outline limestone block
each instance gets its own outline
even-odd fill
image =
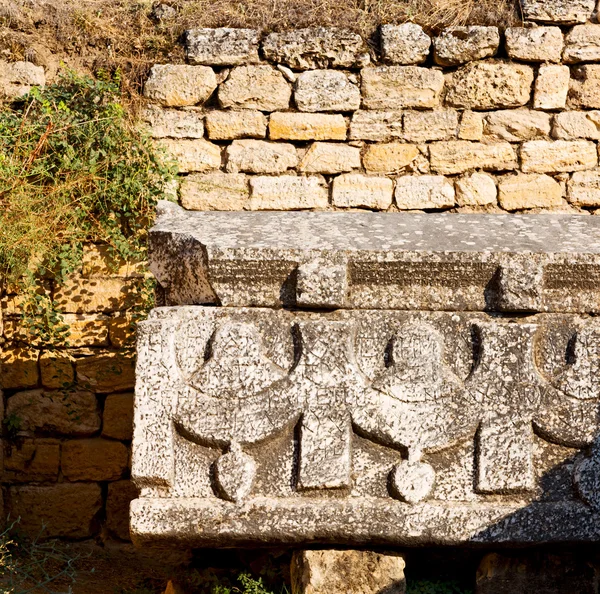
[[[396,143],[387,143],[385,144],[373,144],[367,145],[363,155],[363,166],[368,173],[394,173],[402,170],[413,162],[420,153],[418,147],[410,144]]]
[[[291,87],[279,71],[267,65],[259,65],[255,66],[239,66],[234,68],[225,82],[219,86],[218,94],[219,102],[222,108],[247,109],[257,110],[270,112],[289,108],[291,93]]]
[[[432,111],[406,111],[404,114],[404,131],[403,135],[404,139],[410,142],[421,143],[429,141],[442,140],[448,140],[456,137],[458,129],[458,111],[450,109],[441,109]]]
[[[367,140],[385,142],[403,137],[403,111],[379,111],[359,110],[354,113],[351,119],[349,136],[350,140]]]
[[[66,481],[111,481],[120,479],[128,466],[129,454],[126,446],[119,442],[98,438],[82,440],[70,440],[62,443],[61,462],[61,469]]]
[[[384,177],[371,177],[358,174],[346,174],[335,177],[333,182],[332,189],[332,199],[334,206],[345,208],[348,207],[355,207],[370,208],[376,210],[386,210],[391,206],[393,198],[393,181]]]
[[[505,32],[506,38],[506,47],[508,55],[511,59],[533,62],[560,62],[561,60],[564,43],[562,32],[559,27],[535,27],[531,28],[517,27],[508,27]]]
[[[4,345],[0,352],[0,387],[4,389],[26,388],[35,387],[38,383],[39,378],[38,365],[39,351],[29,348],[12,346],[8,347]]]
[[[533,69],[526,65],[511,63],[486,61],[470,63],[459,69],[449,77],[446,102],[449,106],[461,108],[480,110],[517,107],[525,105],[529,102],[533,80]]]
[[[58,478],[60,458],[60,444],[57,439],[25,439],[14,445],[6,446],[5,451],[2,478],[3,482],[9,482],[14,483],[23,482],[56,480]]]
[[[200,28],[186,31],[184,41],[187,61],[192,64],[199,64],[221,66],[231,66],[259,62],[258,50],[259,46],[259,31],[252,29],[224,28],[213,29],[209,28]]]
[[[106,526],[117,537],[122,540],[130,540],[129,529],[129,508],[131,501],[135,499],[138,495],[138,490],[132,482],[127,480],[123,480],[109,483],[106,504]]]
[[[483,134],[483,118],[481,114],[477,112],[467,110],[462,113],[458,134],[458,138],[462,140],[468,140],[477,141],[482,140]]]
[[[573,69],[571,73],[572,77],[569,93],[568,106],[572,108],[592,108],[596,109],[600,108],[600,65],[595,65],[584,65]]]
[[[291,565],[292,594],[330,594],[334,592],[348,592],[364,594],[378,594],[382,592],[389,594],[406,594],[406,583],[404,575],[405,561],[399,553],[381,553],[372,551],[350,550],[306,550],[294,552]]]
[[[264,40],[262,44],[263,54],[267,60],[287,65],[291,68],[300,70],[343,67],[347,68],[363,66],[369,62],[369,55],[366,45],[359,35],[346,29],[318,27],[314,28],[298,29],[285,32],[271,33]]]
[[[453,184],[443,176],[424,175],[426,176],[405,176],[398,178],[396,182],[395,197],[396,204],[399,209],[406,210],[432,209],[453,207],[455,203],[455,193]]]
[[[100,429],[100,417],[96,397],[91,392],[77,391],[53,392],[40,390],[33,390],[16,393],[7,400],[7,415],[16,415],[20,420],[20,425],[23,431],[38,431],[48,433],[58,433],[63,435],[84,436],[93,434]]]
[[[438,64],[444,66],[455,66],[472,61],[494,56],[497,52],[500,42],[500,35],[497,27],[472,26],[457,26],[445,29],[442,34],[433,40],[434,50],[434,61]]]
[[[475,172],[470,175],[459,178],[455,181],[456,200],[457,206],[481,206],[497,203],[497,188],[493,177],[488,174]]]
[[[414,66],[381,66],[364,68],[361,73],[363,104],[363,108],[370,109],[392,110],[407,108],[433,108],[439,105],[442,91],[444,87],[444,78],[441,72],[431,69]]]
[[[29,62],[19,61],[11,63],[0,60],[0,94],[10,99],[16,99],[30,92],[34,86],[45,86],[45,77],[44,68],[33,64]]]
[[[217,78],[212,68],[201,66],[162,64],[156,64],[152,68],[144,87],[144,95],[149,99],[167,107],[176,107],[197,105],[206,102],[217,87]]]
[[[270,115],[269,128],[269,137],[273,140],[346,140],[347,126],[345,119],[341,114],[319,114],[297,113],[274,113]]]
[[[219,172],[212,172],[204,174],[193,174],[185,177],[180,187],[180,199],[183,207],[190,210],[229,210],[236,211],[245,209],[248,204],[250,193],[247,176],[243,174],[235,174]]]
[[[184,110],[172,109],[164,109],[156,105],[151,104],[146,107],[142,113],[142,118],[148,125],[152,138],[202,138],[204,134],[204,114],[201,110],[190,108]]]
[[[560,65],[542,65],[539,69],[537,78],[535,82],[533,107],[536,109],[563,109],[566,105],[570,82],[570,70],[568,66]]]
[[[141,316],[133,312],[126,312],[126,313],[112,317],[109,322],[109,336],[111,345],[118,348],[131,347],[135,345],[136,329],[137,322]]]
[[[74,380],[74,373],[73,358],[68,351],[46,351],[41,353],[39,359],[42,387],[49,389],[66,389],[72,385]]]
[[[121,440],[131,440],[133,432],[133,411],[134,397],[132,393],[124,393],[122,394],[112,394],[107,396],[104,407],[103,415],[102,436],[109,438]]]
[[[568,183],[568,192],[567,196],[570,203],[584,207],[596,207],[600,206],[600,173],[597,171],[583,171],[574,173]]]
[[[248,140],[235,140],[226,148],[226,170],[230,173],[246,172],[251,173],[283,173],[289,169],[297,166],[298,158],[295,146],[288,143],[276,143],[259,140],[246,139]]]
[[[424,62],[429,54],[431,43],[430,37],[424,32],[422,27],[418,24],[409,22],[399,25],[382,25],[380,29],[381,49],[383,61],[390,64],[406,65],[417,64]]]
[[[502,208],[509,211],[536,208],[549,208],[562,205],[562,186],[548,175],[540,174],[518,174],[500,178],[498,188],[498,200]]]
[[[82,263],[82,276],[86,278],[101,277],[107,276],[129,278],[136,277],[140,278],[144,276],[147,271],[144,261],[126,261],[119,257],[110,246],[101,244],[86,244],[83,246]]]
[[[157,143],[161,147],[177,162],[179,173],[198,172],[202,172],[221,168],[221,147],[203,139],[181,139],[177,140],[169,139],[163,139]]]
[[[351,82],[346,74],[342,72],[329,70],[314,70],[301,73],[297,79],[294,92],[294,100],[299,110],[305,112],[325,112],[354,111],[360,108],[361,96],[358,86]]]
[[[449,175],[466,172],[472,169],[481,169],[495,171],[512,170],[518,167],[516,150],[512,145],[506,142],[499,142],[491,144],[487,144],[464,141],[451,141],[430,144],[430,158],[432,170],[440,174]]]
[[[135,366],[133,353],[126,351],[119,352],[103,350],[95,350],[76,360],[76,375],[78,384],[98,393],[103,393],[133,389],[135,382],[134,370]]]
[[[568,140],[582,139],[595,140],[600,140],[600,111],[565,111],[555,115],[553,122],[552,135],[555,139]]]
[[[549,141],[537,140],[527,142],[522,145],[520,153],[523,173],[552,173],[576,171],[594,168],[598,162],[596,146],[592,141]]]
[[[299,170],[306,173],[314,173],[333,174],[351,171],[361,167],[360,148],[338,143],[314,142],[309,148],[300,162],[299,166]]]
[[[37,537],[44,528],[43,533],[46,538],[58,537],[79,538],[88,538],[92,536],[92,525],[93,521],[102,508],[102,501],[101,486],[94,484],[78,484],[62,483],[48,486],[23,486],[10,488],[11,511],[14,517],[20,517],[19,530],[32,537]]]
[[[523,0],[522,8],[525,19],[535,21],[551,23],[568,24],[583,23],[590,19],[595,7],[595,0]]]
[[[567,34],[565,40],[565,48],[563,56],[563,60],[567,63],[588,62],[600,61],[600,25],[596,24],[587,24],[573,27]]]
[[[250,210],[290,210],[297,209],[326,208],[328,204],[328,189],[325,180],[319,176],[299,177],[287,175],[276,177],[257,176],[250,179],[251,195],[249,206]]]
[[[501,140],[511,142],[519,142],[524,140],[545,139],[549,137],[551,128],[550,124],[551,116],[545,113],[527,109],[518,109],[514,110],[504,110],[492,112],[484,115],[484,138],[494,140]]]
[[[267,124],[267,118],[259,111],[246,110],[242,111],[229,111],[211,110],[206,113],[205,121],[208,137],[212,140],[232,140],[240,138],[263,138],[266,136]]]

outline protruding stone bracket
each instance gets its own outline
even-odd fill
[[[500,264],[498,269],[497,308],[501,311],[513,312],[528,311],[541,311],[543,303],[543,266],[540,256],[535,254],[513,254],[500,257]]]
[[[333,256],[318,256],[299,265],[297,275],[296,301],[298,306],[323,309],[343,308],[346,304],[348,285],[348,259],[340,254]]]

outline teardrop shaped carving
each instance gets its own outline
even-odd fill
[[[404,460],[395,466],[391,474],[391,490],[393,495],[397,498],[410,504],[415,504],[420,502],[427,498],[431,492],[433,488],[435,480],[435,470],[428,464],[418,461]]]
[[[229,451],[217,460],[215,468],[215,478],[219,493],[224,499],[237,503],[245,499],[249,494],[252,488],[256,474],[256,464],[253,458],[244,452],[241,447],[237,442],[233,442],[230,447]]]

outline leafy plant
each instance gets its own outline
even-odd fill
[[[218,575],[209,569],[202,571],[196,571],[188,580],[193,591],[198,594],[289,594],[289,591],[285,585],[280,585],[274,588],[268,587],[264,582],[262,577],[254,578],[247,572],[240,573],[236,576],[228,575]]]
[[[66,342],[68,331],[58,312],[58,306],[46,288],[48,281],[56,288],[81,266],[83,245],[87,242],[106,244],[115,267],[122,261],[145,261],[147,229],[151,222],[156,201],[163,196],[165,187],[174,174],[174,168],[130,120],[120,100],[120,76],[96,80],[67,71],[57,82],[42,89],[34,89],[25,98],[0,112],[0,277],[7,286],[11,284],[24,299],[22,310],[24,321],[32,335],[48,344],[60,344]],[[147,300],[149,292],[146,284],[140,282],[141,301]]]

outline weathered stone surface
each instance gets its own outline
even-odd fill
[[[326,208],[328,204],[328,190],[325,180],[319,176],[299,177],[287,175],[277,177],[255,176],[250,179],[251,195],[248,209],[255,210],[285,210],[319,208]]]
[[[216,29],[204,28],[202,29],[193,29],[186,31],[185,36],[186,59],[192,64],[198,64],[224,66],[230,66],[258,62],[259,34],[257,30],[251,29],[221,28]]]
[[[498,191],[498,201],[505,210],[520,210],[540,207],[547,208],[558,206],[562,203],[562,186],[548,175],[538,174],[518,174],[514,176],[505,176],[499,180]]]
[[[122,540],[130,540],[129,531],[129,505],[138,495],[138,490],[132,482],[127,480],[111,482],[108,486],[108,493],[106,503],[106,526],[113,534]]]
[[[103,277],[142,278],[146,272],[145,262],[132,260],[127,261],[120,257],[111,246],[103,244],[87,244],[83,246],[82,265],[81,275],[86,278]],[[81,316],[73,315],[65,319],[70,321],[87,319],[92,320],[98,320],[103,318],[96,316]]]
[[[359,110],[354,113],[351,120],[349,136],[350,140],[368,140],[385,142],[403,137],[403,111],[379,111]]]
[[[501,142],[490,144],[477,143],[464,141],[437,142],[430,145],[430,157],[432,170],[438,173],[447,175],[466,172],[472,169],[479,169],[499,171],[516,169],[518,165],[516,152],[515,148],[506,142]]]
[[[267,65],[259,65],[255,66],[239,66],[234,68],[225,82],[219,86],[218,95],[219,101],[222,108],[244,109],[250,109],[270,112],[288,108],[291,96],[291,87],[279,71]]]
[[[497,188],[493,177],[488,174],[475,172],[474,174],[457,179],[455,184],[456,198],[456,202],[458,206],[480,206],[497,203]]]
[[[136,312],[131,311],[118,315],[114,316],[110,318],[109,327],[109,336],[111,345],[118,348],[132,347],[135,345],[136,325],[140,315]]]
[[[358,174],[347,174],[336,177],[333,182],[332,189],[332,200],[334,205],[338,207],[359,207],[370,208],[376,210],[385,210],[391,206],[393,197],[393,181],[384,177],[371,177]]]
[[[431,43],[430,37],[425,33],[420,25],[413,23],[405,23],[401,25],[381,25],[380,30],[381,48],[383,61],[390,64],[408,65],[417,64],[424,62],[429,54]]]
[[[55,439],[25,439],[16,444],[5,447],[4,464],[2,475],[3,482],[17,483],[23,482],[56,480],[59,472],[60,456],[60,442]]]
[[[60,392],[37,390],[20,392],[10,397],[7,402],[7,415],[16,415],[20,420],[21,429],[27,431],[38,431],[48,433],[57,433],[65,435],[84,436],[90,435],[100,430],[100,417],[96,398],[93,393],[82,391],[70,391]]]
[[[533,69],[529,66],[518,64],[488,61],[471,63],[461,68],[451,75],[446,96],[447,104],[454,107],[480,110],[517,107],[525,105],[529,102],[533,80]]]
[[[402,170],[413,162],[420,153],[418,147],[414,145],[401,143],[388,143],[384,144],[371,144],[367,146],[363,155],[363,163],[365,170],[369,173],[394,173]]]
[[[345,140],[347,133],[347,124],[342,114],[319,114],[297,113],[274,113],[270,115],[269,128],[269,137],[273,140]]]
[[[336,143],[314,142],[300,161],[299,170],[306,173],[314,173],[333,174],[351,171],[361,167],[360,148],[349,146],[344,144]]]
[[[365,44],[360,35],[344,29],[320,27],[316,28],[298,29],[286,32],[272,33],[266,37],[262,44],[262,48],[265,58],[271,61],[284,64],[292,68],[302,70],[320,68],[351,67],[363,66],[369,62],[369,55]]]
[[[571,83],[569,93],[568,105],[572,108],[600,108],[600,65],[585,65],[572,69],[571,74]]]
[[[506,38],[506,47],[508,55],[512,59],[535,62],[560,62],[564,45],[564,41],[561,29],[558,27],[535,27],[531,28],[515,27],[508,27],[505,32]]]
[[[83,440],[70,440],[63,443],[61,457],[61,469],[66,481],[111,481],[121,478],[128,464],[129,454],[126,446],[119,442],[99,438]]]
[[[570,140],[579,139],[600,140],[600,111],[567,111],[556,114],[553,120],[552,136],[557,139]]]
[[[74,373],[73,358],[68,351],[60,351],[50,351],[42,352],[39,358],[41,381],[44,388],[53,389],[67,389],[72,386],[74,378]]]
[[[458,112],[451,109],[441,109],[443,110],[425,111],[406,111],[404,114],[404,130],[403,137],[410,142],[422,143],[427,141],[444,140],[452,139],[457,137],[458,127]]]
[[[551,116],[547,113],[526,109],[517,109],[515,110],[503,110],[489,113],[484,116],[484,137],[495,140],[502,140],[510,142],[519,142],[524,140],[545,139],[549,138],[551,126],[550,127]]]
[[[596,146],[592,141],[548,141],[538,140],[524,143],[521,148],[522,172],[543,173],[569,172],[595,168],[598,162]]]
[[[568,183],[568,198],[569,202],[578,206],[589,207],[596,207],[600,206],[600,172],[596,171],[582,171],[580,172],[575,172]]]
[[[468,26],[446,28],[439,37],[434,38],[434,61],[443,66],[456,66],[471,61],[494,56],[497,52],[500,42],[498,27]]]
[[[552,23],[567,24],[584,23],[590,18],[595,7],[595,0],[523,0],[522,6],[525,19],[529,20]]]
[[[444,85],[444,77],[440,71],[414,66],[381,66],[365,68],[361,72],[363,107],[367,109],[393,110],[407,108],[432,108],[438,106]]]
[[[483,134],[483,118],[481,114],[473,111],[467,110],[462,113],[458,134],[458,138],[462,140],[468,140],[477,141],[482,140]]]
[[[37,385],[39,377],[38,366],[39,350],[19,347],[9,347],[4,346],[0,353],[0,388],[9,389],[33,387]]]
[[[188,140],[190,139],[177,140],[165,139],[158,143],[177,162],[179,173],[198,172],[202,172],[217,169],[221,166],[221,147],[203,139]]]
[[[3,95],[9,99],[16,99],[30,92],[34,86],[45,86],[45,75],[43,67],[35,65],[29,62],[19,61],[10,63],[0,60],[0,95]]]
[[[197,109],[175,110],[177,109],[164,109],[158,106],[150,104],[142,113],[143,120],[148,123],[151,135],[155,138],[202,138],[204,134],[204,113]]]
[[[94,350],[76,360],[76,375],[78,384],[98,393],[104,393],[132,389],[135,383],[134,368],[135,367],[133,353],[126,351],[119,352],[104,350]]]
[[[180,192],[180,199],[183,207],[190,210],[210,210],[235,211],[244,210],[248,205],[250,194],[247,176],[243,174],[234,174],[219,172],[212,172],[204,174],[187,175],[182,181]]]
[[[230,173],[246,172],[251,173],[283,173],[289,169],[297,166],[298,158],[295,146],[288,143],[276,143],[250,139],[248,140],[235,140],[226,148],[226,170]]]
[[[423,176],[404,176],[397,179],[395,193],[395,201],[398,208],[405,210],[428,209],[444,208],[454,206],[455,200],[455,193],[453,184],[442,176],[435,176],[425,175]]]
[[[399,553],[380,553],[371,551],[349,550],[308,550],[295,552],[292,558],[291,569],[292,594],[330,594],[336,592],[348,592],[364,594],[404,594],[406,590],[406,583],[404,575],[405,560]]]
[[[49,486],[32,486],[10,487],[11,512],[16,517],[20,517],[19,530],[32,537],[38,537],[43,529],[44,538],[60,537],[77,538],[88,538],[92,536],[92,523],[102,507],[102,496],[100,486],[95,484],[78,484],[63,483]]]
[[[69,327],[68,345],[72,347],[103,346],[108,346],[108,337],[109,317],[102,314],[63,314],[63,322]]]
[[[122,394],[114,394],[108,395],[105,401],[103,415],[102,436],[109,438],[121,440],[131,440],[133,432],[133,393],[124,393]]]
[[[533,107],[536,109],[560,109],[565,107],[569,90],[570,80],[570,70],[568,66],[560,65],[542,65],[539,69],[534,88],[534,94]]]
[[[329,70],[315,70],[304,72],[297,77],[294,94],[295,103],[300,111],[311,112],[355,111],[360,108],[361,96],[358,86],[351,82],[346,74],[342,72]]]
[[[208,137],[212,140],[231,140],[241,138],[263,138],[266,136],[267,124],[267,118],[259,111],[246,110],[242,111],[227,111],[213,110],[206,113],[205,121]]]
[[[563,60],[567,63],[588,62],[600,61],[600,25],[596,24],[588,24],[586,25],[579,25],[574,27],[567,33],[565,41],[565,48],[563,56]]]
[[[190,106],[203,103],[209,98],[217,87],[217,77],[211,68],[203,66],[177,65],[169,64],[163,65],[157,64],[152,67],[144,88],[144,96],[164,106],[178,107],[185,106]]]

